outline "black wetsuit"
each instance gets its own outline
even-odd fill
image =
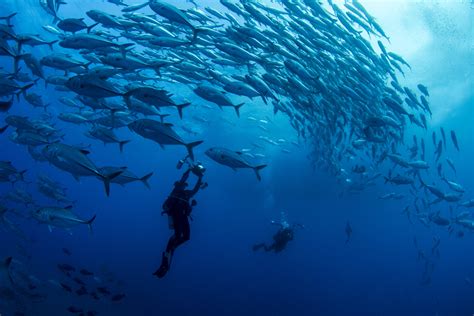
[[[168,198],[163,205],[164,213],[168,214],[171,218],[173,225],[174,234],[170,238],[168,242],[161,266],[154,274],[160,278],[164,276],[169,269],[170,262],[175,250],[178,247],[190,239],[190,227],[188,218],[192,210],[192,207],[190,203],[191,198],[198,192],[202,184],[202,176],[199,177],[193,190],[185,190],[186,185],[186,181],[190,174],[191,170],[187,170],[183,175],[180,181],[175,184],[175,187]]]
[[[263,248],[266,252],[273,251],[277,253],[280,252],[285,249],[289,241],[293,240],[294,236],[294,232],[292,228],[290,227],[286,227],[288,228],[281,228],[273,237],[273,242],[272,244],[268,246],[264,243],[257,244],[253,246],[253,250],[255,251],[260,249]]]

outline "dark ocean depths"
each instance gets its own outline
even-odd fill
[[[0,316],[9,316],[20,310],[27,315],[74,315],[66,309],[71,306],[104,315],[388,315],[451,316],[474,315],[474,234],[467,229],[463,238],[450,234],[446,228],[432,224],[428,228],[415,218],[410,222],[402,211],[408,202],[401,200],[380,201],[377,197],[391,191],[402,191],[379,182],[356,194],[347,194],[342,183],[327,173],[312,167],[310,149],[289,124],[288,118],[280,113],[276,115],[259,100],[242,108],[240,120],[230,108],[223,111],[197,107],[204,102],[184,87],[172,92],[194,103],[184,113],[184,122],[189,122],[196,134],[181,132],[186,139],[206,141],[194,153],[207,169],[204,179],[210,186],[197,194],[198,205],[192,213],[191,240],[176,251],[171,269],[163,280],[151,275],[160,264],[162,252],[170,235],[166,217],[160,215],[162,204],[182,172],[174,167],[186,152],[181,146],[168,146],[164,151],[157,144],[133,134],[126,128],[117,130],[120,139],[133,139],[121,155],[115,144],[104,145],[83,135],[88,126],[75,126],[56,119],[56,126],[65,133],[64,142],[70,144],[91,144],[91,157],[97,165],[125,166],[138,175],[155,172],[150,181],[151,191],[138,182],[122,187],[113,183],[110,197],[106,198],[101,182],[94,178],[83,178],[78,183],[70,175],[47,164],[33,161],[25,148],[8,140],[11,129],[0,136],[1,160],[12,161],[18,169],[29,169],[24,178],[29,182],[14,185],[31,193],[39,206],[55,205],[37,192],[35,180],[39,174],[45,174],[65,185],[76,212],[85,218],[97,215],[91,235],[83,225],[67,231],[38,224],[30,218],[12,217],[23,233],[23,237],[8,230],[0,232],[0,257],[12,256],[27,274],[37,278],[38,290],[46,298],[36,301],[23,297],[14,302],[0,297]],[[361,1],[377,19],[391,39],[390,49],[399,53],[411,64],[412,71],[407,70],[405,79],[409,84],[424,83],[430,88],[430,102],[434,113],[427,132],[416,132],[427,141],[427,160],[434,160],[430,132],[443,126],[446,131],[457,130],[461,152],[448,145],[449,156],[456,162],[457,179],[466,189],[463,201],[474,198],[474,160],[473,33],[472,10],[468,2],[400,1]],[[259,151],[266,156],[259,162],[269,164],[262,172],[262,181],[258,183],[252,170],[234,171],[209,159],[203,152],[209,147],[222,146],[237,150],[248,147],[262,136],[285,139],[286,144],[278,146],[267,144]],[[0,4],[0,16],[18,12],[13,21],[17,33],[36,33],[55,39],[40,27],[51,22],[51,17],[43,11],[36,0],[3,0]],[[304,223],[305,228],[296,230],[294,239],[282,253],[252,252],[252,244],[271,241],[277,228],[269,223],[280,218],[281,211],[286,212],[289,223]],[[67,278],[56,266],[65,263],[94,273],[95,278],[80,276],[88,288],[106,287],[111,294],[96,300],[89,295],[79,296],[61,289],[59,282],[67,283],[75,290],[80,286]],[[119,9],[109,2],[69,0],[60,10],[60,16],[83,16],[91,7],[119,15]],[[47,88],[40,82],[32,89],[48,103],[50,113],[55,116],[66,109],[58,100],[64,93]],[[21,97],[9,113],[37,118],[44,114],[42,109],[34,109]],[[431,257],[431,282],[424,282],[425,262],[419,259],[414,237],[422,250]],[[430,254],[436,238],[440,238],[439,257]],[[5,196],[12,188],[10,183],[0,183],[0,193]],[[346,244],[345,226],[349,222],[353,230],[352,238]],[[265,132],[249,116],[268,121]],[[449,214],[447,203],[441,202],[432,208]],[[0,56],[0,67],[11,68],[10,59]],[[198,124],[190,119],[194,116],[205,117],[210,123]],[[49,54],[49,47],[32,49],[39,56]],[[217,1],[197,1],[202,6],[217,6]],[[169,1],[180,7],[187,8],[191,5],[184,1]],[[126,294],[124,298],[114,303],[110,297],[116,294]],[[173,111],[172,122],[180,123]],[[62,248],[67,248],[72,254],[66,255]],[[405,134],[411,139],[410,126]]]

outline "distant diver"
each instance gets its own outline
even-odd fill
[[[280,222],[275,221],[271,221],[271,224],[279,226],[280,228],[273,237],[273,243],[269,245],[262,243],[256,244],[252,247],[253,251],[257,251],[263,248],[267,252],[273,251],[276,253],[283,251],[286,247],[289,241],[294,240],[294,229],[297,227],[304,228],[304,225],[298,224],[294,224],[290,225],[286,219],[283,211],[282,214],[282,218]]]
[[[347,238],[345,244],[349,243],[350,240],[353,232],[352,227],[349,221],[347,221],[345,229],[346,234]]]
[[[188,156],[177,164],[179,170],[186,161],[190,167],[185,171],[180,180],[174,183],[174,188],[171,193],[162,206],[163,210],[162,214],[168,214],[170,229],[174,229],[174,233],[170,238],[167,245],[166,250],[162,255],[162,261],[161,265],[153,275],[162,278],[166,275],[169,270],[174,252],[178,247],[190,239],[190,226],[188,218],[192,212],[192,208],[197,205],[196,199],[191,200],[200,189],[207,187],[207,183],[203,183],[202,179],[206,169],[199,163],[195,164],[188,161]],[[192,190],[186,190],[188,183],[186,182],[191,172],[199,178]]]

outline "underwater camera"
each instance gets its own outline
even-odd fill
[[[190,170],[197,176],[203,176],[203,175],[206,170],[206,169],[202,164],[201,162],[193,163],[195,162],[190,161],[189,156],[186,156],[186,157],[178,161],[176,168],[179,169],[181,169],[185,163],[186,164],[188,165]]]
[[[195,175],[199,176],[203,176],[203,175],[206,170],[204,166],[199,162],[192,166],[192,171]]]

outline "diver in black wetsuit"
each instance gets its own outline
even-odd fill
[[[177,247],[181,245],[190,239],[190,227],[188,217],[191,213],[192,207],[197,204],[195,200],[190,201],[199,190],[207,185],[201,181],[205,170],[201,164],[197,164],[195,165],[190,165],[190,168],[185,172],[179,181],[175,182],[173,190],[163,205],[163,214],[167,214],[169,216],[170,224],[170,228],[174,229],[174,233],[169,240],[165,251],[162,256],[162,262],[160,268],[153,274],[159,278],[163,278],[169,270],[173,254]],[[199,178],[192,190],[186,190],[188,183],[186,182],[191,172]]]
[[[277,225],[281,228],[277,232],[273,237],[273,242],[271,245],[267,245],[264,243],[260,243],[253,246],[253,251],[256,251],[262,248],[267,252],[273,251],[276,253],[283,251],[286,247],[289,241],[293,240],[294,236],[294,229],[297,227],[304,228],[304,226],[300,224],[296,224],[290,225],[285,219],[280,222],[271,221],[272,225]]]

